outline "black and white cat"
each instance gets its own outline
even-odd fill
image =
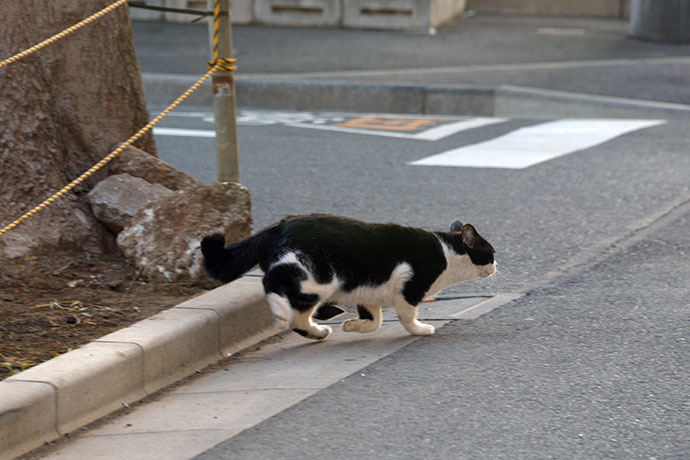
[[[344,331],[373,332],[381,326],[383,305],[395,308],[402,324],[412,335],[432,335],[435,327],[417,321],[417,305],[424,299],[455,283],[477,277],[490,277],[496,270],[493,248],[471,225],[453,221],[449,232],[435,232],[393,224],[366,223],[350,218],[321,214],[290,216],[242,241],[225,246],[225,238],[221,233],[205,237],[201,244],[207,270],[212,277],[226,283],[234,280],[257,265],[264,271],[263,283],[267,301],[273,314],[275,327],[288,328],[308,338],[322,340],[332,332],[330,327],[314,323],[312,317],[317,310],[323,318],[343,311],[333,304],[357,305],[360,318],[345,321],[342,326]]]

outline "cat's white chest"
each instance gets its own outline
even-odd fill
[[[442,248],[445,256],[447,265],[445,269],[434,282],[425,295],[425,297],[431,297],[435,295],[445,288],[453,285],[459,282],[472,279],[476,277],[476,271],[468,255],[464,254],[458,254],[451,250],[441,241]]]

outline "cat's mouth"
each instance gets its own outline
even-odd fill
[[[488,278],[492,276],[497,270],[497,263],[494,262],[493,264],[487,265],[483,267],[483,271],[480,273],[480,277],[484,278]]]

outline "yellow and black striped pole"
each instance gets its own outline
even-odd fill
[[[208,6],[214,11],[213,19],[209,24],[209,31],[212,60],[208,67],[218,67],[212,78],[213,90],[213,100],[215,120],[218,173],[218,180],[222,182],[240,182],[237,140],[236,113],[235,83],[234,79],[235,61],[232,56],[232,42],[229,0],[208,0]]]

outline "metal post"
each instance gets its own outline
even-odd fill
[[[222,182],[240,182],[237,138],[235,84],[233,72],[217,70],[212,78],[214,114],[215,118],[218,176],[218,180]],[[220,10],[223,14],[219,17],[218,44],[218,59],[232,59],[232,41],[229,0],[220,0]],[[214,20],[212,15],[209,20],[209,29],[211,57],[214,53]],[[215,4],[215,0],[208,0],[209,11],[213,11]]]

